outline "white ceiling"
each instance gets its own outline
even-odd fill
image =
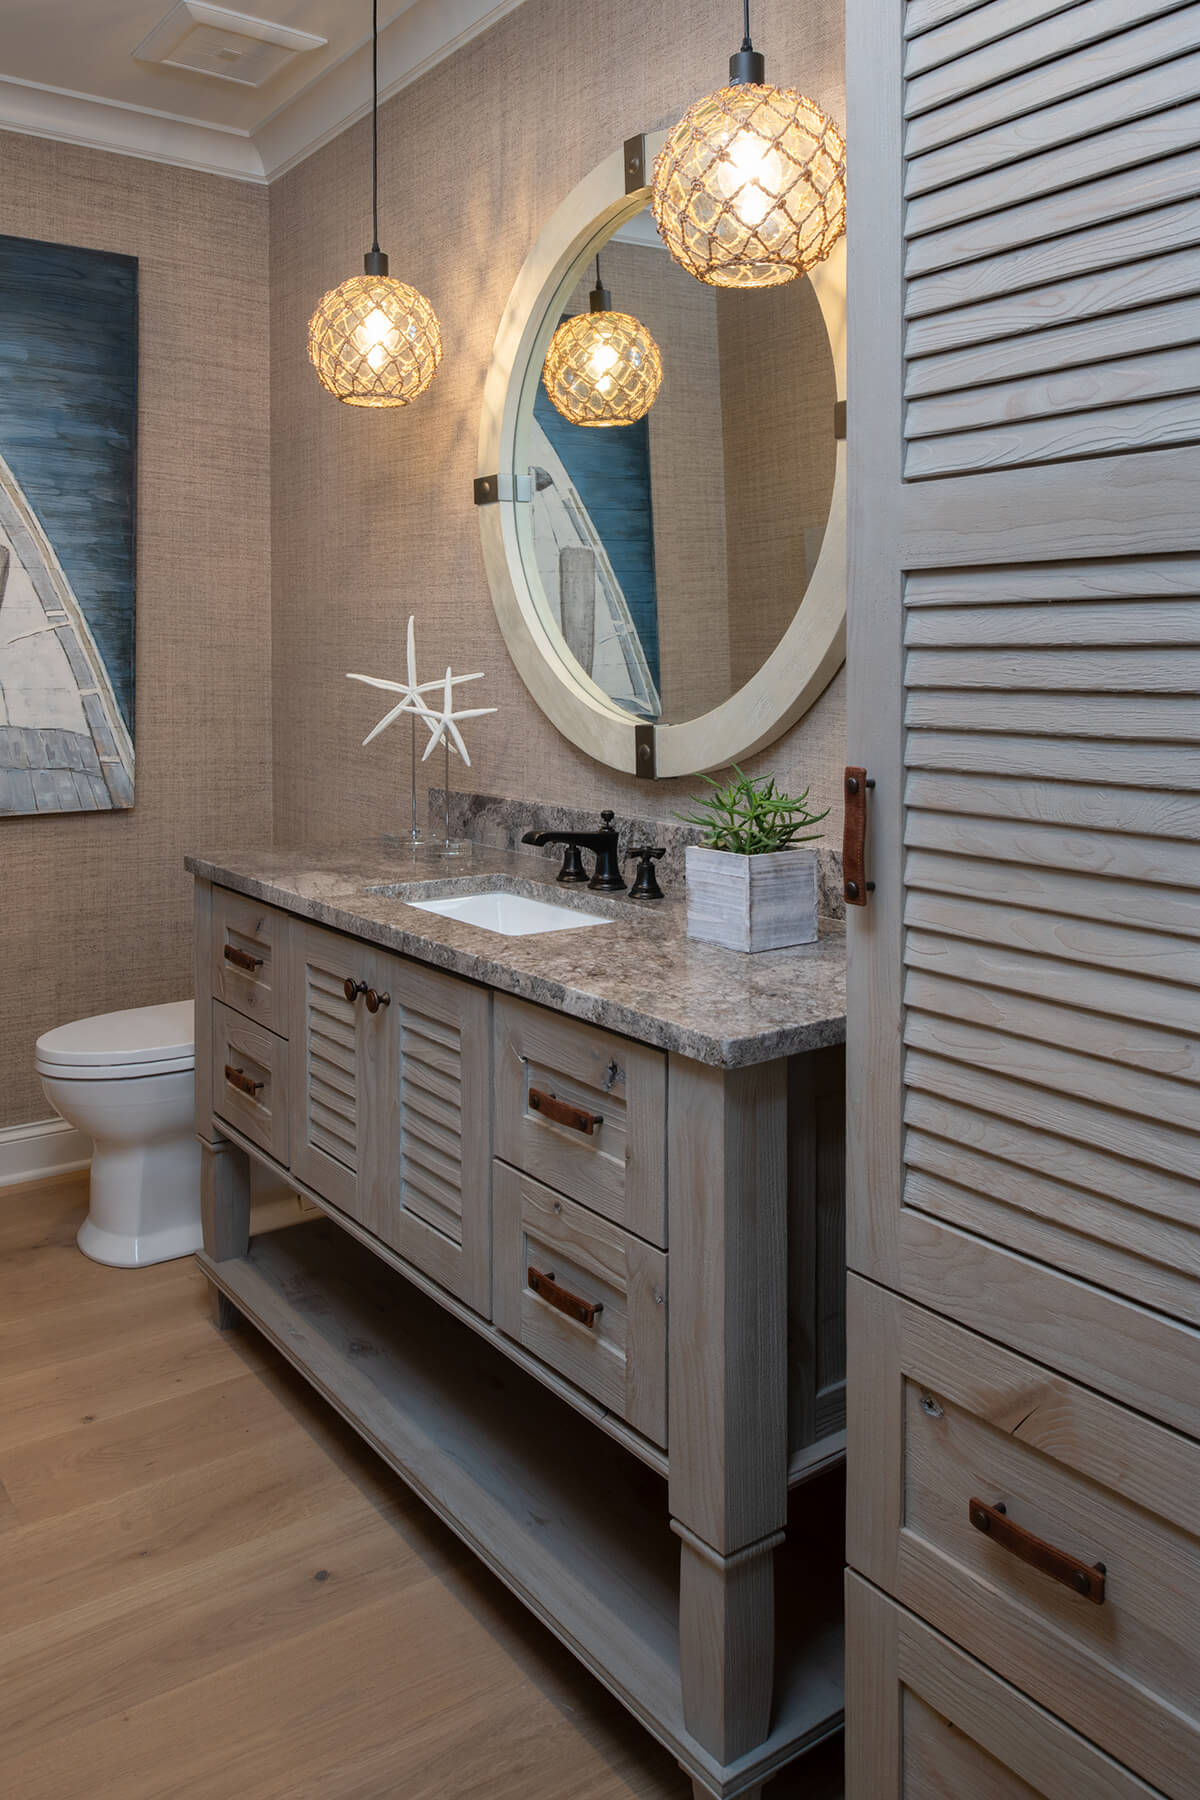
[[[260,182],[268,181],[362,115],[370,105],[370,0],[221,0],[227,10],[326,39],[325,47],[301,51],[259,87],[136,59],[133,53],[174,8],[177,0],[0,0],[0,127],[78,142]],[[380,98],[393,93],[519,4],[521,0],[380,0]]]

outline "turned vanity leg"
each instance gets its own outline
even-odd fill
[[[218,1262],[245,1256],[249,1243],[250,1199],[250,1169],[248,1156],[229,1141],[212,1142],[201,1138],[201,1193],[204,1248],[207,1255]],[[229,1329],[241,1322],[241,1315],[229,1300],[214,1287],[212,1291],[214,1322],[218,1329]]]
[[[680,1644],[682,1701],[686,1728],[719,1763],[728,1764],[756,1748],[769,1734],[774,1686],[774,1551],[783,1540],[787,1501],[786,1305],[786,1066],[781,1060],[745,1070],[722,1070],[672,1056],[668,1104],[671,1288],[669,1372],[670,1461],[669,1490],[673,1529],[680,1540]]]

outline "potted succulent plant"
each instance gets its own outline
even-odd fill
[[[827,816],[827,810],[815,815],[808,810],[808,789],[794,798],[779,791],[773,777],[749,778],[734,764],[735,779],[723,786],[705,775],[713,793],[695,803],[697,810],[675,816],[705,829],[703,844],[685,848],[689,936],[751,953],[813,941],[818,937],[817,869],[815,852],[798,848],[824,834],[808,830]]]

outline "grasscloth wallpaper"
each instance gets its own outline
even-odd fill
[[[0,820],[0,1127],[47,1116],[49,1110],[33,1069],[33,1046],[39,1033],[67,1018],[190,995],[191,884],[181,862],[187,848],[230,838],[230,821],[247,841],[269,836],[271,740],[267,193],[244,184],[20,135],[0,134],[0,232],[121,252],[140,258],[140,380],[138,514],[137,785],[133,811]]]
[[[275,183],[271,191],[272,440],[275,823],[280,842],[336,841],[395,828],[407,801],[407,733],[386,733],[364,752],[359,744],[379,712],[370,691],[344,682],[347,669],[384,673],[402,664],[405,620],[415,612],[422,663],[488,671],[474,704],[497,704],[499,715],[478,722],[472,735],[474,768],[452,770],[452,782],[474,790],[583,806],[668,811],[698,783],[660,784],[655,793],[590,761],[562,739],[527,696],[508,658],[490,603],[472,498],[479,406],[496,327],[527,249],[562,198],[605,155],[632,134],[668,125],[695,96],[719,84],[740,38],[740,9],[729,0],[701,0],[687,8],[638,0],[527,0],[499,24],[390,101],[381,114],[381,240],[397,273],[429,295],[441,315],[446,357],[432,388],[413,408],[383,415],[341,407],[321,391],[305,361],[306,319],[322,291],[359,269],[369,234],[369,122],[347,131]],[[844,122],[841,0],[756,0],[754,30],[772,78],[798,85]],[[840,773],[844,758],[844,688],[840,674],[802,722],[754,763],[834,806],[830,832],[840,830]]]

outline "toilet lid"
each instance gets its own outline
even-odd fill
[[[190,1066],[194,1053],[194,1001],[188,1000],[126,1010],[83,1019],[53,1029],[37,1039],[36,1056],[38,1067],[92,1069],[170,1064],[174,1068]]]

